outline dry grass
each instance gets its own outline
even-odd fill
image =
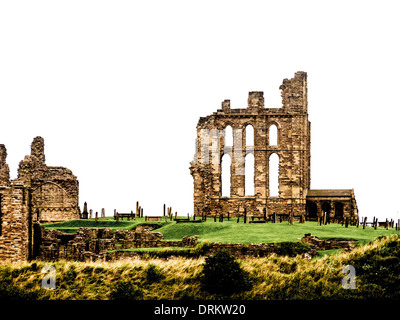
[[[121,282],[131,282],[137,285],[142,291],[144,299],[217,299],[222,297],[210,295],[200,289],[199,278],[205,258],[191,259],[179,257],[174,257],[167,259],[130,259],[113,262],[84,262],[61,261],[52,262],[34,261],[27,263],[12,263],[0,266],[0,277],[9,287],[17,290],[17,296],[23,292],[39,299],[109,299],[111,291],[115,290],[117,284]],[[344,276],[341,272],[343,266],[361,257],[371,250],[381,250],[390,241],[399,241],[399,235],[392,236],[377,240],[370,244],[358,247],[350,252],[344,252],[334,255],[328,255],[312,260],[308,260],[298,257],[291,258],[273,255],[265,258],[251,258],[238,260],[242,266],[251,276],[254,287],[250,290],[230,297],[240,299],[319,299],[325,299],[346,297],[349,291],[341,288],[341,281]],[[40,272],[47,263],[54,266],[56,270],[56,289],[52,290],[41,288],[41,281],[44,275]],[[151,263],[164,275],[163,280],[157,283],[146,283],[146,269]]]

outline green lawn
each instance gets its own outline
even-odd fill
[[[331,224],[324,226],[318,226],[316,222],[307,222],[303,224],[296,222],[291,226],[286,222],[278,223],[256,224],[244,224],[242,218],[238,224],[237,219],[225,220],[222,222],[216,222],[208,217],[207,222],[199,223],[177,223],[173,221],[163,222],[145,222],[143,218],[129,221],[125,220],[117,222],[111,217],[100,218],[96,224],[93,219],[85,220],[75,220],[64,222],[49,224],[45,224],[45,228],[55,228],[65,232],[76,232],[77,228],[82,227],[97,227],[101,228],[108,227],[114,229],[130,230],[140,224],[155,224],[160,227],[155,231],[163,233],[165,240],[180,240],[183,236],[199,235],[198,241],[207,240],[214,242],[235,243],[264,243],[290,241],[297,241],[297,239],[303,237],[305,233],[310,233],[322,239],[331,238],[340,238],[357,240],[362,244],[367,243],[380,236],[395,234],[400,232],[391,228],[387,230],[381,227],[376,230],[370,227],[366,227],[364,231],[362,227],[349,226],[348,228],[339,224]]]

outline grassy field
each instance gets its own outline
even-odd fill
[[[0,265],[0,298],[15,299],[56,299],[60,300],[75,299],[146,299],[226,299],[227,297],[208,293],[201,288],[200,279],[205,258],[191,259],[178,257],[167,259],[134,259],[115,262],[95,262],[89,263],[65,261],[57,261],[51,262],[55,269],[55,290],[42,289],[41,283],[44,276],[40,270],[50,262],[38,261]],[[261,258],[250,258],[238,260],[240,265],[251,277],[252,286],[249,290],[234,294],[230,299],[384,299],[400,299],[400,236],[393,235],[356,248],[350,252],[345,252],[335,255],[327,255],[319,259],[308,260],[300,257],[272,256]],[[354,266],[357,271],[356,290],[347,290],[342,287],[343,274],[342,267],[348,264]],[[161,276],[154,280],[154,271]]]
[[[306,222],[303,224],[296,222],[291,226],[286,222],[279,223],[255,224],[243,223],[242,218],[238,224],[237,219],[225,220],[222,222],[215,222],[209,218],[206,222],[198,223],[177,223],[173,221],[163,222],[145,222],[144,218],[127,221],[126,220],[117,222],[111,217],[100,218],[96,224],[94,219],[82,220],[75,220],[64,222],[49,224],[45,224],[45,228],[55,228],[64,232],[75,232],[80,227],[93,227],[129,230],[143,223],[157,225],[158,229],[155,231],[163,233],[165,240],[179,240],[185,236],[190,236],[199,235],[198,241],[208,240],[212,242],[235,243],[242,243],[246,244],[257,243],[265,243],[291,241],[296,241],[307,233],[309,233],[322,239],[333,238],[353,239],[358,240],[360,244],[365,244],[381,236],[387,236],[393,234],[399,234],[399,232],[392,228],[386,229],[381,227],[376,230],[370,227],[366,227],[364,231],[362,227],[349,226],[348,228],[339,224],[331,224],[324,226],[318,226],[316,222]]]

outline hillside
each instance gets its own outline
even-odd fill
[[[157,232],[163,233],[165,240],[180,240],[183,236],[199,235],[198,241],[208,240],[212,242],[237,243],[242,243],[246,244],[255,243],[265,243],[291,241],[296,241],[307,233],[309,233],[322,239],[333,238],[353,239],[359,241],[360,244],[365,244],[381,236],[386,236],[400,233],[393,228],[386,229],[380,226],[377,230],[367,226],[365,230],[361,227],[350,226],[347,228],[339,224],[331,224],[318,226],[316,222],[306,222],[302,224],[295,222],[292,226],[285,222],[280,223],[244,224],[242,218],[238,224],[237,219],[225,220],[222,222],[214,222],[214,220],[209,218],[206,222],[198,223],[176,223],[175,221],[161,222],[145,222],[144,218],[127,221],[125,220],[117,222],[111,217],[100,218],[96,224],[94,219],[82,220],[75,220],[43,225],[47,228],[54,228],[64,232],[75,232],[80,227],[121,229],[126,230],[132,229],[141,224],[153,225],[157,228]]]
[[[186,299],[226,299],[227,297],[208,293],[200,287],[200,277],[205,259],[186,259],[181,257],[165,259],[137,259],[106,263],[102,262],[89,263],[60,261],[51,262],[55,269],[55,289],[51,290],[41,288],[41,282],[44,276],[40,270],[50,262],[37,261],[0,265],[0,298],[15,299],[56,299],[60,300],[73,299],[132,299],[136,300],[163,299],[171,300]],[[368,298],[391,299],[400,299],[399,285],[400,281],[400,238],[396,234],[390,237],[381,238],[368,245],[360,246],[352,251],[310,260],[297,257],[290,258],[272,255],[264,258],[251,258],[239,260],[240,266],[251,275],[252,288],[229,297],[233,299],[319,299],[364,299]],[[356,289],[351,290],[342,288],[343,273],[341,269],[348,263],[356,268]]]

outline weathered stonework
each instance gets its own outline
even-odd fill
[[[163,234],[156,232],[151,232],[147,227],[139,226],[134,230],[116,230],[114,231],[110,228],[79,228],[76,234],[71,234],[63,233],[57,230],[46,230],[41,226],[38,249],[35,255],[38,259],[45,260],[55,260],[62,259],[80,261],[85,261],[106,260],[115,259],[114,254],[108,251],[115,250],[135,248],[160,247],[191,247],[197,245],[197,236],[193,237],[185,237],[179,241],[169,241],[163,240]]]
[[[62,167],[50,167],[45,164],[44,141],[42,137],[35,137],[31,147],[31,154],[19,163],[18,179],[10,180],[9,168],[6,162],[7,151],[4,145],[0,145],[0,262],[8,262],[29,260],[34,256],[37,222],[52,221],[60,221],[74,219],[78,219],[80,211],[78,205],[78,181],[71,171]]]
[[[302,215],[309,216],[307,209],[307,195],[310,191],[311,125],[308,119],[307,90],[307,74],[303,72],[296,72],[293,79],[284,79],[281,86],[282,108],[264,108],[264,101],[263,92],[249,92],[248,105],[246,109],[231,109],[229,100],[223,101],[221,109],[206,117],[201,117],[198,122],[197,127],[196,153],[194,159],[190,164],[190,170],[194,183],[194,215],[199,216],[217,215],[221,213],[232,216],[243,216],[246,209],[247,216],[262,216],[265,209],[268,216],[274,213],[281,215],[287,215],[292,212],[297,220]],[[269,181],[269,159],[272,154],[276,154],[279,158],[279,191],[277,196],[271,196]],[[230,176],[230,196],[222,196],[221,159],[226,154],[230,156],[231,161]],[[246,156],[250,153],[254,155],[254,194],[249,196],[245,190],[245,172]],[[343,204],[343,216],[354,216],[358,214],[354,196],[351,205]],[[227,125],[233,128],[233,146],[225,145]],[[246,142],[247,126],[252,126],[254,130],[254,141]],[[277,143],[271,143],[270,131],[272,126],[277,127]],[[321,208],[316,214],[320,217],[323,213]]]
[[[17,180],[22,182],[32,190],[32,198],[33,212],[37,215],[37,219],[41,222],[49,222],[62,221],[80,218],[79,200],[79,184],[77,179],[69,169],[62,167],[48,166],[45,164],[44,141],[42,137],[36,137],[33,141],[31,147],[31,155],[26,156],[24,160],[19,163],[18,176]]]

